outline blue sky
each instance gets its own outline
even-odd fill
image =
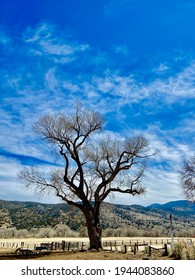
[[[20,185],[17,179],[17,172],[32,163],[45,169],[57,165],[55,155],[49,152],[45,144],[32,133],[32,125],[42,114],[59,112],[68,114],[76,101],[80,101],[85,107],[104,113],[106,120],[106,129],[111,131],[113,135],[132,136],[142,133],[149,141],[152,149],[157,149],[158,153],[149,163],[145,174],[144,183],[148,192],[142,197],[135,198],[117,195],[112,202],[119,203],[148,205],[155,202],[162,203],[172,200],[184,199],[179,180],[179,171],[182,160],[194,153],[195,135],[195,37],[194,33],[195,19],[195,2],[191,0],[96,0],[92,1],[66,0],[39,0],[28,1],[0,0],[0,120],[0,199],[17,200],[34,200],[42,202],[57,202],[51,197],[36,198],[31,190],[25,191]]]

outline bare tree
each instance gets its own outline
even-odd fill
[[[183,189],[185,194],[187,198],[193,201],[195,201],[195,154],[187,160],[184,161],[181,171],[181,180]]]
[[[103,133],[98,134],[102,129],[104,122],[102,116],[98,113],[82,109],[75,109],[75,113],[69,116],[61,115],[46,115],[40,118],[38,122],[34,124],[34,131],[40,135],[54,147],[58,149],[59,153],[63,160],[64,168],[52,169],[49,175],[33,167],[23,169],[19,174],[19,178],[26,187],[32,187],[37,191],[41,193],[45,191],[54,191],[56,196],[60,198],[65,202],[78,208],[83,212],[86,222],[91,249],[98,249],[102,247],[101,242],[100,208],[101,204],[110,194],[119,193],[131,195],[135,196],[144,193],[145,189],[141,184],[141,178],[144,172],[147,158],[149,157],[148,150],[148,142],[144,137],[140,136],[124,139],[123,138],[115,140],[110,137],[102,137]]]

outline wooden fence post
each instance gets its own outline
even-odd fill
[[[164,244],[165,254],[165,256],[168,256],[168,249],[167,244]]]
[[[84,247],[84,243],[82,241],[81,246],[81,251],[85,250],[83,249]]]
[[[136,243],[134,246],[134,255],[136,255]]]
[[[112,241],[110,241],[110,246],[112,252]]]
[[[65,242],[66,241],[62,240],[62,249],[64,252],[65,248]]]
[[[70,249],[70,242],[68,242],[68,252]]]
[[[149,247],[149,250],[148,255],[151,256],[152,249],[150,245]]]

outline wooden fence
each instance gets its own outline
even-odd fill
[[[102,241],[102,245],[103,249],[111,251],[123,251],[125,252],[132,251],[135,253],[140,249],[144,249],[144,247],[148,247],[152,250],[165,248],[165,244],[166,245],[171,243],[171,239],[141,239],[143,240],[137,239],[129,239],[131,240],[127,240],[121,241],[117,240],[113,241],[105,240]],[[35,243],[21,242],[0,242],[0,248],[11,249],[15,249],[19,248],[26,249],[33,249],[33,250],[39,247],[44,248],[49,251],[60,251],[58,250],[66,251],[77,250],[81,251],[86,250],[89,248],[89,242],[84,242],[80,241],[76,242],[71,242],[63,240],[60,242],[46,242],[39,244]],[[185,241],[187,240],[185,239],[174,239],[174,242]]]

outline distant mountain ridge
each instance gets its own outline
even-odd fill
[[[180,200],[176,201],[171,201],[164,204],[157,204],[159,203],[152,204],[146,207],[150,207],[151,209],[151,207],[166,208],[166,209],[176,207],[184,207],[193,206],[191,207],[195,209],[195,203],[191,202],[187,200]]]
[[[153,204],[146,207],[139,205],[120,205],[108,203],[103,203],[101,209],[101,223],[104,230],[111,229],[115,230],[123,228],[130,228],[135,231],[142,232],[155,233],[160,232],[165,235],[170,231],[170,214],[173,214],[175,226],[175,231],[186,232],[195,232],[195,204],[185,200],[180,200],[178,201],[173,201],[163,204]],[[68,225],[73,231],[78,231],[85,226],[85,222],[82,213],[77,209],[66,204],[48,204],[33,202],[25,202],[0,200],[0,228],[5,228],[14,227],[18,229],[27,229],[45,227],[54,227],[57,225],[62,223]]]
[[[185,200],[180,200],[176,201],[171,201],[164,204],[153,204],[145,208],[152,209],[160,209],[164,210],[169,211],[173,214],[177,214],[178,216],[182,211],[182,216],[187,216],[195,213],[195,203]]]

